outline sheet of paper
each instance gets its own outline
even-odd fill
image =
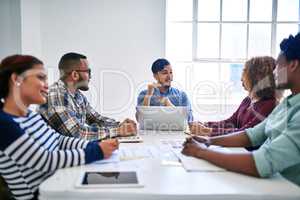
[[[167,146],[170,148],[181,162],[186,171],[225,171],[225,169],[219,167],[204,160],[188,156],[186,156],[181,153],[183,146],[184,139],[171,139],[169,140],[162,140],[160,141],[162,145]],[[231,151],[230,150],[219,146],[212,145],[208,147],[208,148],[213,150],[227,153]],[[207,148],[206,145],[203,144],[203,148]]]
[[[119,157],[118,153],[119,155],[119,150],[115,150],[117,151],[114,151],[111,157],[106,159],[100,160],[93,163],[97,164],[101,164],[112,163],[118,162],[120,161]]]
[[[160,158],[161,154],[160,150],[156,147],[154,146],[137,146],[133,147],[122,147],[117,150],[113,152],[112,156],[110,158],[101,160],[95,162],[93,163],[99,164],[112,163],[117,162],[130,160],[134,160],[148,158]]]
[[[160,140],[160,143],[163,145],[170,146],[168,147],[175,148],[183,148],[183,144],[185,140],[183,139],[162,139],[164,140]]]
[[[181,153],[181,149],[173,149],[174,153],[175,153],[182,163],[182,164],[186,171],[192,172],[195,171],[205,171],[216,172],[225,171],[225,169],[221,168],[210,163],[204,160],[188,156],[186,156]]]
[[[141,146],[137,147],[133,147],[121,148],[119,150],[119,158],[121,161],[126,160],[131,160],[147,158],[157,158],[159,155],[160,154],[158,150],[153,146]]]

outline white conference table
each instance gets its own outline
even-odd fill
[[[144,143],[131,143],[121,144],[121,148],[127,147],[130,148],[139,148],[146,145],[156,148],[161,152],[159,157],[136,159],[104,164],[91,164],[77,167],[58,170],[55,174],[42,183],[39,189],[40,195],[39,200],[75,200],[84,199],[88,200],[113,199],[131,200],[133,199],[154,200],[152,199],[175,200],[183,199],[186,200],[202,199],[209,200],[222,200],[226,199],[231,200],[300,200],[300,187],[290,182],[278,175],[268,179],[256,178],[227,171],[213,172],[204,171],[196,172],[187,172],[181,165],[174,154],[166,148],[166,145],[161,144],[161,139],[182,139],[186,136],[181,132],[149,132],[139,132],[144,139]],[[81,173],[88,170],[126,170],[137,171],[141,176],[144,187],[140,188],[79,188],[74,186],[78,180]]]

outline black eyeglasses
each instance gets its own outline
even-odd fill
[[[73,71],[80,72],[86,72],[90,75],[88,76],[91,77],[91,69],[89,68],[90,69],[82,70],[75,70]]]

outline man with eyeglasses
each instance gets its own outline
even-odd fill
[[[39,107],[40,114],[47,120],[49,124],[59,132],[64,135],[92,140],[104,139],[116,136],[127,136],[136,134],[136,124],[133,120],[127,119],[120,123],[113,119],[101,115],[92,108],[87,99],[81,92],[89,90],[89,82],[91,78],[91,70],[86,56],[76,53],[71,52],[63,55],[59,62],[60,79],[51,86],[49,88],[47,103]]]

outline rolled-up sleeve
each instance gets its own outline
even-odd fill
[[[263,144],[267,138],[267,136],[265,134],[265,128],[267,121],[268,120],[265,120],[263,121],[252,128],[249,128],[245,130],[248,137],[253,147],[254,146],[259,146]]]
[[[270,142],[265,144],[261,146],[261,148],[253,152],[254,159],[257,170],[261,177],[268,177],[278,172],[281,172],[286,169],[300,163],[300,120],[298,115],[298,119],[294,118],[295,119],[288,123],[286,129],[276,138]]]
[[[144,101],[144,98],[146,94],[146,90],[143,91],[142,90],[138,96],[137,100],[137,104],[138,106],[142,106]]]

